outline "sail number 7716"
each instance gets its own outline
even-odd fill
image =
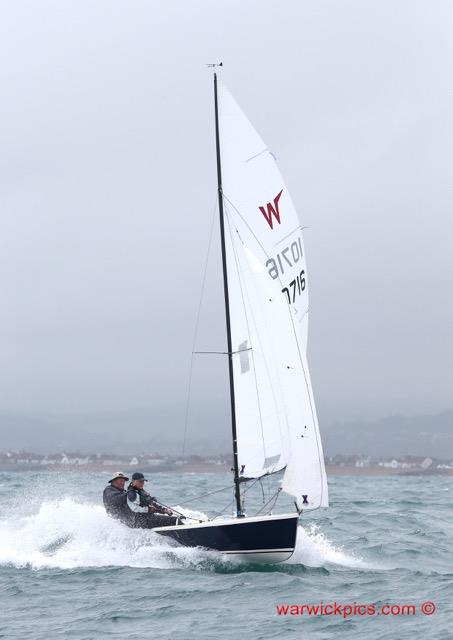
[[[266,263],[266,267],[271,278],[274,279],[285,277],[294,273],[296,265],[302,258],[303,254],[301,237],[299,236],[296,240],[276,254],[275,257],[269,258]],[[299,273],[296,273],[288,285],[282,288],[282,292],[286,295],[289,304],[296,302],[296,295],[300,296],[306,287],[305,270],[302,269]]]

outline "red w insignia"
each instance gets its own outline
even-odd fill
[[[273,218],[275,218],[280,225],[280,223],[279,200],[282,194],[283,188],[274,199],[272,204],[271,202],[267,203],[266,208],[263,206],[258,206],[261,212],[265,218],[272,230],[273,228]]]

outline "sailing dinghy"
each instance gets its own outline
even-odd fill
[[[254,561],[277,562],[287,560],[294,551],[299,517],[302,512],[328,506],[328,493],[322,447],[306,355],[308,320],[308,282],[301,227],[293,202],[272,154],[229,92],[214,73],[214,98],[219,214],[227,342],[226,360],[228,364],[234,470],[235,515],[191,524],[156,528],[154,532],[171,538],[184,546],[199,546]],[[282,489],[294,498],[294,512],[251,516],[243,512],[243,489],[249,481],[279,472],[283,472]]]

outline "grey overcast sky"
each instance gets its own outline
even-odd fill
[[[62,412],[95,411],[184,404],[193,332],[215,193],[212,82],[204,63],[223,60],[223,79],[276,156],[303,222],[311,290],[309,356],[320,420],[368,419],[395,413],[415,414],[452,408],[453,370],[452,236],[453,228],[453,3],[448,1],[392,0],[310,1],[303,0],[177,1],[1,0],[0,13],[0,410]],[[206,411],[214,413],[225,392],[219,366],[204,360],[195,364],[196,402],[206,401]],[[214,344],[221,334],[220,278],[214,266],[208,277],[202,337]]]

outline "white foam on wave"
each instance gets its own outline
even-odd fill
[[[130,529],[107,516],[102,506],[82,503],[69,497],[59,501],[43,503],[37,513],[30,516],[0,521],[0,565],[10,565],[18,567],[74,569],[84,567],[127,566],[141,568],[207,568],[214,564],[237,564],[232,558],[208,550],[178,546],[171,541],[148,530]],[[316,567],[334,565],[360,569],[373,568],[361,558],[347,553],[330,542],[316,524],[307,527],[299,526],[296,549],[288,563]],[[205,514],[184,509],[186,515],[201,519],[206,518]]]
[[[305,527],[299,524],[296,547],[293,555],[287,562],[291,564],[301,564],[311,567],[320,567],[328,565],[338,565],[349,568],[362,569],[371,569],[375,568],[368,563],[362,558],[346,552],[341,548],[331,543],[315,523]]]
[[[78,503],[69,497],[60,501],[43,503],[37,514],[15,520],[0,521],[0,565],[8,564],[19,567],[27,566],[38,569],[43,568],[58,568],[69,569],[81,567],[124,566],[161,568],[184,567],[195,567],[209,560],[214,553],[195,548],[180,547],[149,530],[130,529],[108,517],[102,506]],[[198,514],[201,518],[205,514]]]

